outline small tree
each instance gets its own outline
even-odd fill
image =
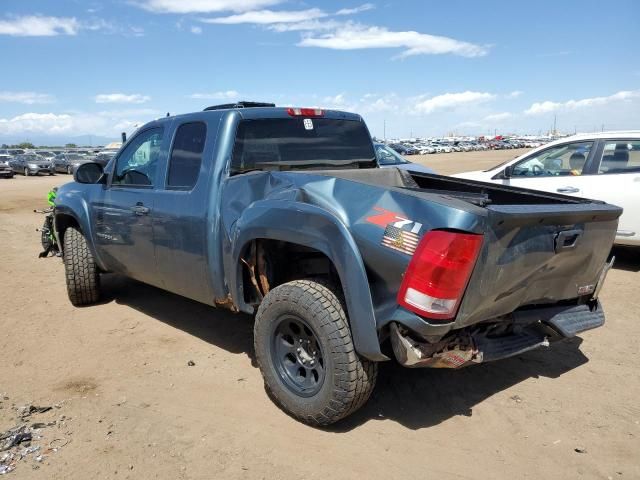
[[[75,148],[78,146],[74,143],[67,143],[66,145],[65,143],[65,148]]]
[[[36,147],[30,142],[23,142],[17,145],[16,144],[16,148],[25,149],[33,149]]]

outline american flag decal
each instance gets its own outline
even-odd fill
[[[409,231],[404,230],[391,224],[388,224],[384,232],[381,244],[389,248],[411,255],[415,252],[419,239],[418,235]]]

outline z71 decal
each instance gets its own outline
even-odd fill
[[[391,225],[398,228],[409,231],[414,234],[418,235],[422,227],[422,224],[406,218],[396,213],[380,207],[373,207],[374,210],[379,213],[366,218],[366,222],[374,224],[386,229],[388,225]],[[409,229],[402,228],[410,226],[412,227]]]
[[[378,207],[373,207],[377,213],[366,218],[367,222],[377,225],[385,229],[382,238],[381,245],[394,250],[410,255],[414,253],[419,242],[419,233],[422,227],[422,224],[406,218],[394,212]]]

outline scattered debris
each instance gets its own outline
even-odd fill
[[[521,403],[522,402],[522,398],[518,395],[514,395],[509,398],[517,403]]]
[[[53,451],[57,451],[58,449],[63,447],[67,445],[70,441],[70,440],[63,438],[54,438],[49,444],[49,448],[53,450]]]
[[[584,448],[578,447],[573,450],[577,453],[587,453],[587,450]]]
[[[188,366],[194,366],[196,365],[194,361],[193,360],[189,360],[187,363]]]
[[[0,447],[0,451],[6,451],[20,444],[25,443],[31,442],[32,438],[32,434],[29,432],[24,432],[25,426],[20,427],[20,431],[16,432],[8,437],[6,442]],[[5,436],[6,432],[1,435]]]
[[[51,453],[55,452],[69,443],[69,440],[62,438],[56,438],[49,443],[49,447],[42,453],[40,444],[32,444],[43,439],[42,430],[48,427],[64,425],[65,421],[71,419],[61,414],[59,419],[47,422],[39,421],[31,421],[31,416],[46,413],[53,410],[53,406],[38,406],[30,404],[24,406],[14,407],[18,425],[0,433],[0,475],[5,475],[15,470],[20,462],[24,462],[30,456],[36,463],[32,464],[33,469],[40,468],[39,464]],[[0,398],[5,400],[9,398],[5,395],[1,395]],[[61,408],[60,403],[54,408]]]
[[[35,413],[45,413],[53,408],[50,406],[46,406],[42,407],[33,405],[26,405],[18,408],[18,414],[23,420]]]

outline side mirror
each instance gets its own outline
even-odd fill
[[[90,163],[84,163],[77,167],[74,173],[74,181],[78,183],[89,184],[94,184],[101,183],[104,176],[104,171],[102,166],[97,163],[92,162]]]
[[[507,166],[506,166],[503,172],[503,176],[507,179],[512,177],[513,175],[513,171],[514,167],[511,165]]]

